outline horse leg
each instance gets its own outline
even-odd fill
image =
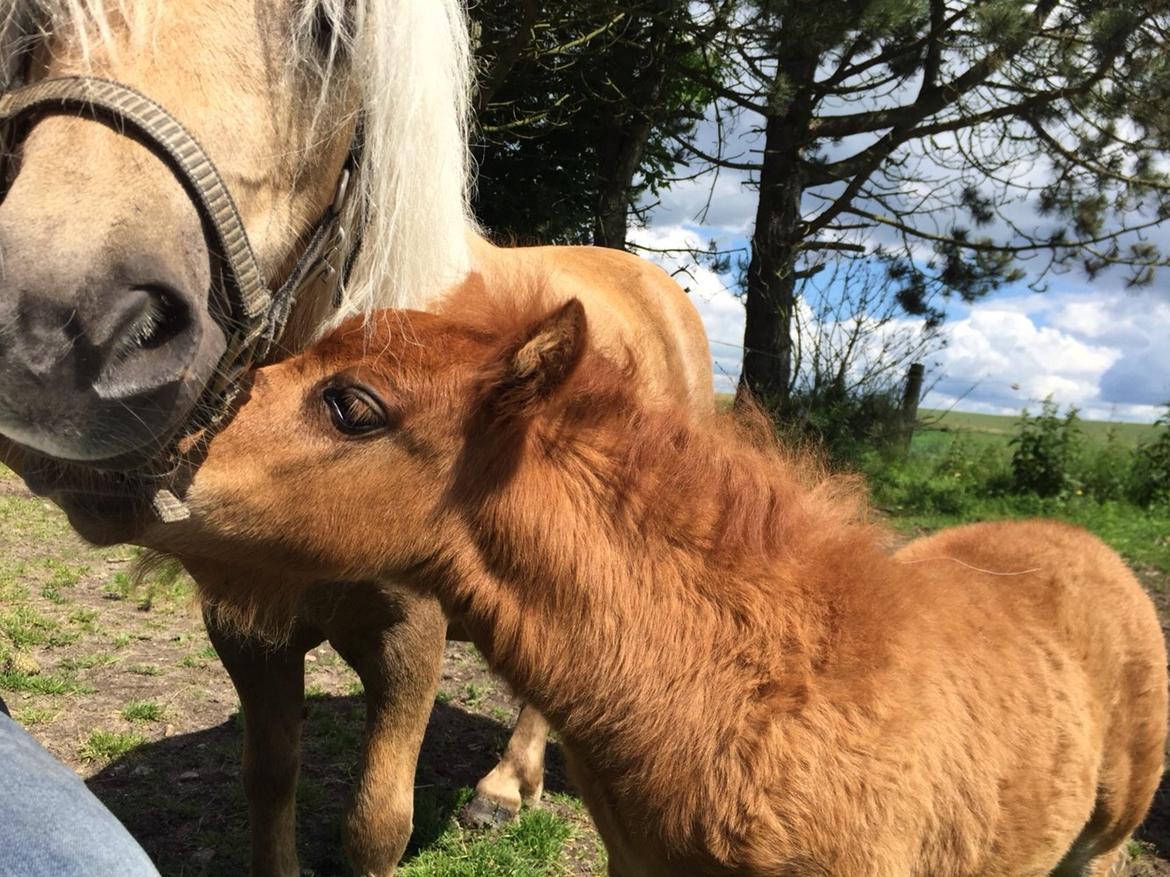
[[[533,706],[525,704],[521,710],[515,727],[500,761],[492,771],[479,781],[474,797],[463,810],[461,821],[470,827],[483,828],[503,824],[515,818],[523,805],[533,805],[539,801],[543,790],[544,760],[549,724],[542,714]]]
[[[303,715],[304,675],[304,654],[324,638],[309,631],[298,631],[287,647],[275,648],[223,628],[206,612],[204,618],[208,634],[238,693],[244,718],[243,783],[248,801],[251,836],[251,877],[300,877],[295,834],[295,798],[300,760],[300,738]]]
[[[340,655],[356,670],[364,685],[367,704],[366,740],[357,788],[345,823],[344,848],[355,873],[364,877],[386,877],[393,874],[412,833],[414,779],[418,756],[438,686],[447,624],[436,601],[413,595],[355,586],[339,604],[328,628],[329,639]]]

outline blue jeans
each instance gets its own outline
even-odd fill
[[[0,711],[0,877],[158,877],[158,873],[145,853],[116,818],[98,801],[74,772],[57,761],[12,719]]]

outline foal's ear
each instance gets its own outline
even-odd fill
[[[499,414],[520,415],[530,410],[532,406],[550,397],[570,375],[582,356],[586,345],[587,322],[584,309],[579,300],[575,297],[528,328],[507,352],[502,375],[495,388],[495,409]]]

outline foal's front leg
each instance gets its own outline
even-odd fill
[[[393,874],[412,833],[414,780],[419,751],[437,691],[445,641],[446,622],[436,600],[406,593],[355,584],[349,588],[328,623],[330,643],[363,680],[367,706],[366,740],[358,783],[344,829],[344,847],[355,873],[361,877],[386,877]]]
[[[300,877],[295,834],[295,800],[300,761],[300,742],[303,714],[304,678],[304,654],[325,637],[308,629],[296,631],[286,646],[274,649],[260,640],[244,637],[221,626],[209,613],[204,616],[208,634],[238,693],[244,720],[243,781],[248,802],[251,833],[251,877]]]

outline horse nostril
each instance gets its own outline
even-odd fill
[[[182,298],[177,294],[165,287],[150,285],[135,288],[148,294],[148,303],[124,337],[126,343],[141,349],[153,349],[161,346],[187,329],[191,322],[191,315]]]
[[[107,371],[139,353],[160,348],[189,329],[192,321],[190,310],[180,295],[166,286],[150,284],[133,287],[131,291],[146,300],[136,306],[133,318],[121,328],[107,358]]]

